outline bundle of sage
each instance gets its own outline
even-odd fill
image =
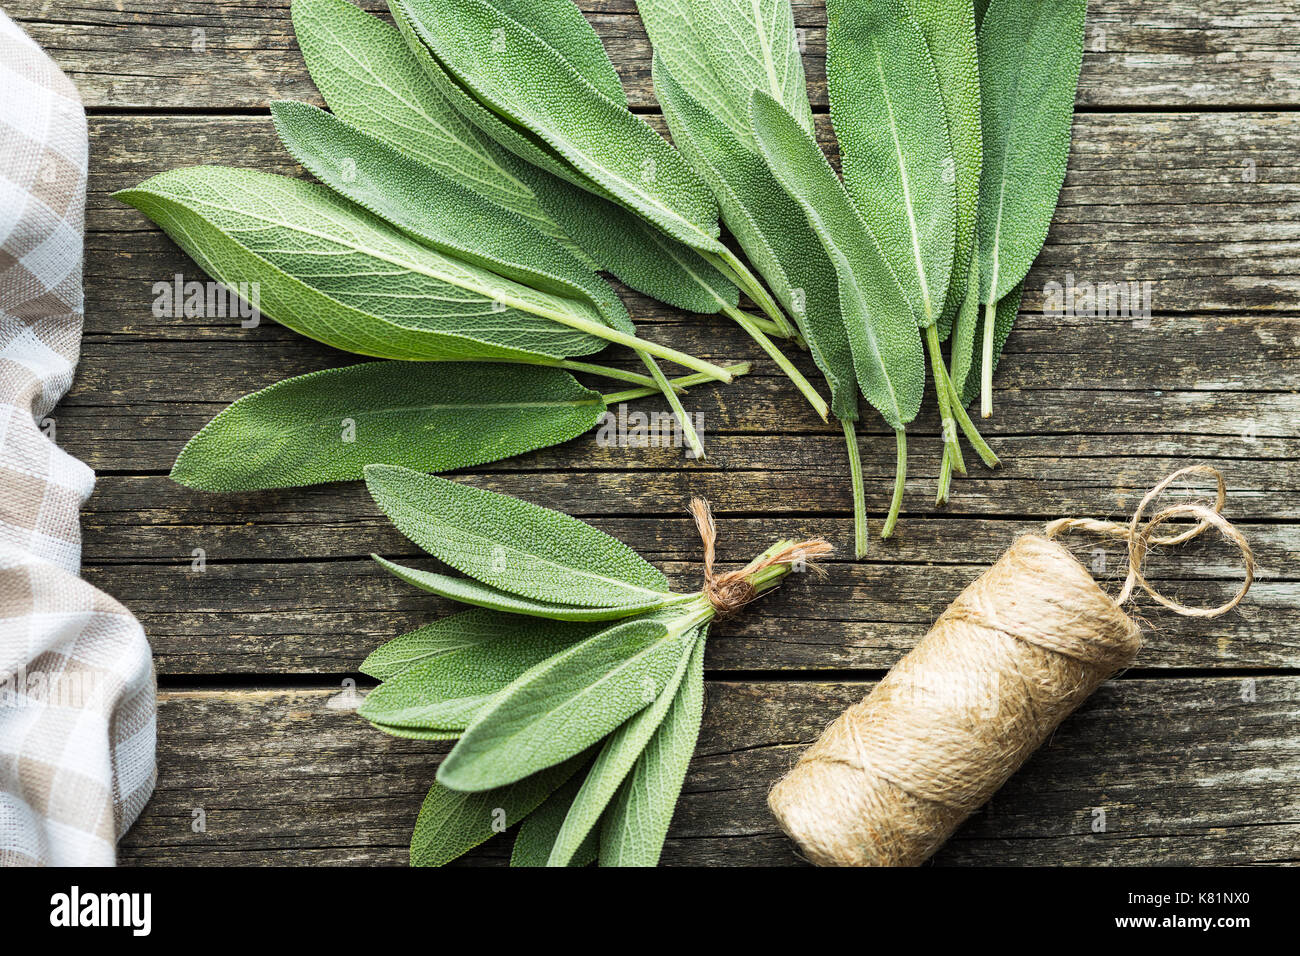
[[[365,698],[358,712],[387,734],[426,740],[458,740],[441,764],[417,819],[411,842],[412,865],[443,865],[521,819],[511,865],[656,865],[700,730],[703,701],[703,652],[710,625],[719,614],[729,614],[831,550],[822,540],[779,541],[743,568],[717,575],[714,570],[715,528],[706,503],[691,502],[704,545],[705,585],[698,593],[673,592],[664,575],[621,542],[570,516],[510,497],[399,467],[372,465],[365,469],[367,486],[378,505],[408,538],[467,578],[406,567],[375,557],[382,566],[410,585],[475,607],[401,636],[372,652],[360,669],[383,682]]]
[[[1081,56],[1084,0],[1055,3],[1032,0],[828,0],[827,73],[832,122],[842,158],[842,183],[816,144],[791,7],[786,0],[760,5],[738,0],[637,0],[654,48],[654,88],[677,145],[714,190],[725,222],[802,330],[831,389],[833,411],[844,424],[854,482],[857,550],[865,552],[866,538],[854,428],[858,389],[897,434],[896,488],[881,536],[891,534],[901,504],[907,461],[905,429],[922,407],[927,351],[945,443],[938,502],[946,502],[952,469],[965,474],[959,430],[989,467],[999,461],[964,410],[982,381],[984,414],[991,414],[991,373],[1019,305],[1019,285],[1043,243],[1063,178],[1074,92]],[[940,347],[956,326],[948,368]]]
[[[210,489],[358,478],[362,465],[390,460],[435,471],[485,461],[570,437],[599,402],[561,371],[608,375],[664,394],[697,458],[704,450],[679,397],[688,381],[669,382],[657,363],[673,361],[703,379],[729,380],[737,371],[638,337],[625,307],[598,270],[680,309],[728,315],[762,346],[821,415],[840,419],[848,448],[858,556],[867,550],[865,499],[855,426],[860,393],[896,435],[895,489],[880,535],[893,533],[908,475],[906,429],[920,411],[929,375],[941,419],[944,449],[937,499],[948,500],[951,472],[965,473],[961,435],[990,467],[999,461],[964,409],[978,391],[985,417],[992,411],[992,373],[1016,315],[1022,281],[1042,246],[1063,180],[1087,0],[828,0],[827,71],[832,123],[843,159],[841,180],[817,144],[789,0],[639,0],[652,45],[655,88],[677,148],[634,113],[598,37],[572,0],[390,0],[395,27],[342,0],[293,0],[294,28],[309,69],[332,113],[299,103],[272,104],[281,141],[318,182],[205,166],[165,173],[118,195],[156,220],[207,270],[226,284],[256,283],[267,315],[326,344],[391,362],[283,382],[225,413],[181,455],[174,477]],[[363,441],[340,456],[328,425],[350,396],[369,424]],[[775,345],[772,334],[806,345],[831,390],[829,405]],[[387,398],[407,390],[444,396],[472,378],[472,401],[393,408]],[[648,375],[582,360],[612,343],[635,349]],[[408,368],[407,362],[505,362],[535,368],[479,373]],[[514,412],[484,411],[476,438],[444,426],[448,416],[504,404]],[[720,215],[756,272],[720,240]],[[537,393],[544,394],[536,428],[521,427]],[[557,401],[565,404],[561,428],[549,424]],[[743,291],[763,315],[738,308]]]
[[[704,447],[678,397],[688,383],[743,375],[744,363],[723,367],[637,337],[624,305],[594,270],[605,269],[639,290],[683,309],[734,314],[795,376],[825,418],[825,404],[761,331],[776,325],[739,312],[736,286],[705,259],[620,207],[518,157],[463,117],[433,81],[438,69],[395,7],[400,31],[343,0],[297,0],[293,6],[295,33],[314,78],[333,113],[291,101],[272,104],[276,128],[285,147],[322,185],[244,170],[205,166],[172,171],[115,195],[153,218],[214,277],[233,288],[258,288],[260,310],[282,324],[331,346],[371,357],[417,362],[488,361],[552,367],[618,379],[661,392],[670,403],[692,456],[704,457]],[[366,392],[336,393],[337,386],[362,379],[376,391],[395,392],[414,379],[441,393],[467,373],[411,368],[392,363],[358,368],[346,376],[303,376],[289,388],[265,392],[257,405],[272,411],[257,434],[239,434],[227,425],[210,429],[201,444],[202,470],[195,472],[198,450],[187,450],[172,477],[205,489],[234,490],[279,486],[294,467],[257,471],[240,450],[269,438],[289,457],[333,458],[329,446],[301,452],[295,407],[271,407],[292,397],[311,406],[345,405],[351,393],[359,414],[368,415]],[[378,452],[401,438],[379,430],[401,425],[408,439],[434,434],[444,410],[414,406],[364,431],[354,428],[340,458],[355,463],[386,461]],[[576,381],[530,370],[475,376],[487,404],[509,403],[519,382],[527,391],[580,388]],[[580,360],[612,343],[631,347],[647,365],[648,376]],[[597,49],[611,76],[614,70],[576,8],[564,1],[585,30],[578,37],[589,59]],[[510,434],[498,437],[485,420],[476,430],[480,447],[513,446]],[[357,479],[361,471],[307,468],[309,481]],[[657,366],[660,359],[683,365],[695,375],[670,384]],[[437,451],[414,448],[403,462],[436,469]],[[338,422],[321,432],[339,452]],[[472,461],[478,453],[469,447],[452,459]]]

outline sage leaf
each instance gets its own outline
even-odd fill
[[[599,861],[602,866],[657,866],[700,730],[703,710],[703,673],[704,639],[702,635],[696,642],[685,677],[667,713],[641,754],[606,815],[602,826]]]
[[[161,173],[137,187],[114,194],[150,217],[215,278],[233,288],[241,282],[257,283],[262,312],[293,330],[337,348],[381,358],[435,360],[559,358],[598,352],[606,342],[597,336],[561,323],[569,320],[597,332],[607,328],[601,316],[586,303],[538,291],[426,247],[318,185],[272,174],[221,167],[193,167]]]
[[[707,636],[707,625],[702,625],[682,656],[678,668],[655,702],[628,720],[606,740],[593,764],[580,783],[566,815],[557,830],[546,863],[551,866],[566,866],[579,859],[594,834],[598,834],[600,818],[674,703],[688,669]]]
[[[624,107],[628,105],[622,83],[599,38],[576,4],[570,0],[488,0],[496,11],[522,25],[535,35],[579,75],[606,97]]]
[[[992,0],[978,34],[984,140],[984,171],[981,183],[978,220],[982,276],[981,303],[997,303],[1023,279],[1043,246],[1065,175],[1076,87],[1081,66],[1086,0]]]
[[[361,479],[365,465],[376,463],[402,465],[426,471],[443,471],[483,464],[566,441],[592,428],[606,411],[603,399],[562,370],[524,365],[452,363],[375,362],[295,376],[241,398],[222,411],[185,445],[172,468],[171,478],[186,487],[222,492],[291,487]]]
[[[944,305],[953,263],[956,221],[955,163],[936,72],[922,30],[900,0],[828,0],[827,77],[832,121],[841,152],[844,183],[904,290],[923,328],[936,325]]]
[[[516,125],[481,102],[434,56],[423,38],[428,29],[421,19],[428,13],[416,7],[415,0],[388,0],[389,9],[401,34],[429,80],[461,116],[517,157],[578,188],[602,191],[589,182],[543,139],[532,132]]]
[[[448,617],[405,633],[387,642],[368,655],[359,668],[362,673],[380,680],[385,680],[396,676],[417,664],[494,639],[499,635],[503,616],[486,611],[471,610]]]
[[[597,191],[575,185],[555,172],[558,164],[570,178],[579,179],[558,156],[544,149],[474,99],[444,71],[417,36],[400,3],[392,3],[393,14],[410,48],[408,52],[415,70],[422,72],[437,101],[456,115],[444,125],[457,128],[468,126],[473,132],[459,136],[490,156],[494,167],[502,170],[512,189],[526,193],[531,199],[530,211],[546,220],[538,229],[578,251],[579,258],[610,273],[635,290],[676,307],[703,313],[717,313],[721,302],[735,307],[739,297],[737,287],[696,251],[672,239],[630,211]],[[594,33],[589,33],[596,45],[581,56],[567,59],[571,66],[613,99],[625,103],[621,85],[616,90],[597,81],[603,76],[616,75]],[[517,19],[537,33],[536,16],[547,16],[559,7],[581,16],[574,4],[567,1],[514,10]],[[497,204],[521,211],[483,188],[471,175],[465,180]],[[323,0],[332,4],[347,0]]]
[[[483,637],[467,646],[422,660],[389,678],[366,696],[357,713],[368,720],[394,727],[421,729],[439,728],[463,730],[476,719],[499,693],[531,668],[596,633],[601,625],[552,622],[482,611],[470,613],[482,616],[464,627],[475,627]]]
[[[981,320],[981,312],[979,300],[979,259],[976,251],[968,264],[968,275],[965,287],[965,299],[954,326],[951,347],[951,368],[950,379],[962,405],[970,404],[966,395],[966,388],[973,360],[979,357],[974,351]]]
[[[985,418],[992,414],[992,371],[994,366],[998,303],[1023,281],[1045,240],[1066,174],[1075,92],[1081,67],[1086,0],[991,0],[981,22],[978,39],[984,145],[984,168],[981,180],[977,228],[981,263],[981,301],[986,304],[981,333],[981,412]]]
[[[726,127],[742,145],[755,150],[750,121],[750,100],[753,90],[762,90],[782,104],[809,134],[814,131],[792,11],[788,0],[765,0],[761,3],[750,0],[637,0],[637,8],[653,46],[655,55],[685,93]]]
[[[724,255],[727,249],[718,241],[717,206],[706,185],[683,160],[646,122],[590,83],[552,45],[510,15],[512,4],[485,0],[400,0],[404,14],[442,67],[481,103],[518,127],[535,135],[563,158],[582,179],[644,217],[675,238],[705,252]]]
[[[572,517],[512,497],[462,485],[400,467],[372,465],[364,470],[371,496],[404,535],[435,557],[489,586],[538,601],[592,607],[640,606],[667,597],[667,579],[625,544]]]
[[[452,142],[473,144],[452,151],[454,156],[473,148],[490,159],[490,172],[466,175],[464,179],[494,202],[530,217],[538,229],[575,250],[580,259],[611,273],[633,289],[680,308],[706,313],[717,312],[719,300],[735,305],[739,295],[734,285],[692,250],[673,240],[617,203],[569,180],[581,180],[562,160],[482,106],[441,69],[416,34],[400,2],[390,4],[411,64],[433,91],[426,93],[440,108],[438,124],[459,131]],[[601,75],[616,75],[597,38],[595,48],[568,62],[611,97],[625,103],[621,86],[616,89],[597,83]],[[505,179],[506,200],[483,184],[484,179]],[[405,125],[388,139],[401,148],[411,148]],[[561,6],[576,13],[578,9],[566,1],[532,9],[544,13]],[[429,163],[438,152],[426,149],[415,157]],[[518,192],[529,197],[524,205],[509,198]],[[605,63],[592,66],[598,52]],[[411,87],[418,87],[418,79],[411,77]],[[412,124],[421,130],[430,124]],[[323,0],[334,4],[347,0]],[[533,28],[532,18],[523,22]]]
[[[457,81],[479,106],[509,121],[501,142],[559,176],[549,149],[560,156],[577,176],[566,177],[600,196],[617,201],[676,240],[700,252],[721,273],[749,295],[766,314],[779,334],[793,336],[795,332],[768,291],[736,256],[718,240],[717,206],[707,186],[673,148],[624,104],[604,96],[558,52],[529,29],[524,6],[480,0],[399,0],[403,13],[445,74],[444,85]],[[826,403],[755,322],[729,304],[730,292],[716,307],[729,314],[758,342],[825,419]],[[532,135],[520,144],[519,132]]]
[[[981,103],[974,10],[968,0],[907,0],[907,8],[922,31],[936,72],[954,160],[953,173],[956,197],[955,246],[951,280],[938,327],[941,340],[948,337],[964,300],[965,279],[973,251],[982,163]]]
[[[428,166],[411,159],[389,145],[308,104],[280,100],[271,104],[276,128],[287,150],[308,170],[331,189],[425,244],[525,285],[557,295],[586,300],[612,328],[636,334],[626,309],[612,289],[572,254],[505,209]]]
[[[501,824],[513,825],[537,808],[547,796],[579,770],[586,759],[586,755],[578,755],[558,765],[499,789],[475,793],[453,791],[435,781],[421,807],[411,838],[410,860],[411,866],[442,866],[481,844],[498,832]]]
[[[544,209],[598,264],[630,287],[660,301],[688,311],[709,314],[736,308],[739,300],[739,289],[698,251],[668,236],[628,209],[587,190],[564,184],[564,188],[539,191]],[[552,176],[538,167],[520,174],[529,183]]]
[[[781,105],[761,91],[755,91],[752,107],[755,135],[773,174],[799,202],[809,223],[835,267],[841,307],[858,380],[864,396],[896,431],[902,429],[919,411],[925,378],[924,361],[916,318],[879,245],[813,139]]]
[[[857,419],[857,386],[850,347],[841,316],[834,268],[799,207],[757,154],[678,83],[656,47],[653,64],[655,90],[676,144],[709,183],[718,200],[724,220],[783,307],[794,316],[816,362],[831,388],[831,407],[837,417],[847,422]]]
[[[438,781],[455,790],[478,791],[504,786],[564,760],[595,743],[656,699],[672,676],[682,655],[683,634],[693,634],[694,620],[666,622],[652,616],[618,623],[531,669],[499,693],[490,706],[476,718],[438,769]]]
[[[511,867],[546,867],[557,834],[570,809],[574,796],[583,782],[584,773],[573,774],[565,784],[554,792],[539,808],[523,820],[516,836],[510,861]],[[599,831],[592,830],[564,865],[582,867],[594,861],[598,853]]]
[[[314,83],[334,114],[353,126],[391,144],[406,155],[470,187],[494,203],[521,216],[536,229],[567,246],[582,259],[585,255],[545,212],[535,189],[518,175],[524,163],[465,118],[433,84],[398,29],[344,0],[293,0],[291,11],[295,35]]]
[[[496,589],[469,578],[460,578],[403,566],[374,555],[376,562],[401,580],[430,593],[459,602],[506,613],[564,621],[604,621],[621,619],[653,610],[682,599],[674,595],[665,595],[658,599],[639,604],[622,605],[614,607],[587,607],[567,605],[529,599]]]
[[[460,735],[463,729],[429,728],[415,728],[397,727],[380,723],[375,721],[371,721],[371,726],[391,736],[406,739],[429,741],[437,741],[456,740]]]
[[[678,417],[696,457],[703,457],[703,449],[681,404],[648,353],[676,359],[680,353],[639,341],[625,306],[611,288],[574,255],[509,212],[378,140],[307,104],[280,102],[272,105],[278,132],[291,153],[330,188],[374,213],[397,228],[436,249],[535,289],[586,301],[622,337],[618,340],[637,349]]]

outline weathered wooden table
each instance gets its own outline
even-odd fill
[[[924,633],[936,616],[1019,533],[1061,514],[1125,516],[1146,488],[1178,465],[1210,461],[1228,475],[1230,517],[1249,534],[1265,572],[1238,613],[1205,623],[1155,613],[1137,667],[1105,686],[936,858],[938,864],[1300,863],[1300,396],[1300,9],[1292,2],[1093,0],[1067,185],[998,378],[997,414],[986,431],[1008,464],[958,481],[950,508],[932,507],[940,444],[933,412],[917,422],[902,532],[859,563],[836,560],[825,583],[797,580],[714,633],[705,725],[664,857],[673,864],[787,864],[798,859],[764,808],[767,788],[810,740]],[[108,193],[178,164],[221,163],[295,172],[272,132],[266,104],[277,97],[319,102],[291,35],[287,0],[11,0],[5,6],[76,80],[91,116],[85,343],[76,386],[56,413],[58,440],[100,474],[85,516],[86,575],[141,615],[159,670],[159,780],[154,798],[121,847],[124,863],[399,863],[442,747],[384,737],[352,713],[357,663],[376,645],[447,608],[380,572],[366,555],[415,556],[356,485],[233,496],[200,495],[170,483],[166,471],[183,442],[228,401],[287,376],[354,360],[268,323],[246,330],[235,320],[155,317],[154,283],[206,278],[166,237]],[[599,448],[591,433],[564,446],[465,474],[461,480],[567,510],[625,539],[688,588],[699,578],[697,539],[683,510],[690,494],[707,494],[720,518],[722,556],[745,560],[778,536],[817,532],[850,545],[850,493],[838,434],[818,421],[785,381],[764,364],[733,387],[692,390],[712,457],[694,464],[672,449]],[[640,112],[653,113],[647,42],[630,0],[583,0]],[[675,313],[629,295],[645,333],[716,361],[752,357],[756,350],[726,321]],[[1187,601],[1217,603],[1232,589],[1237,556],[1216,542],[1158,557],[1154,578]],[[1150,281],[1152,317],[1043,315],[1045,284]],[[863,445],[870,506],[879,517],[891,487],[893,438],[874,424]],[[821,4],[797,2],[814,102],[826,132]],[[501,859],[509,844],[495,840],[476,859]],[[1105,573],[1114,578],[1124,561],[1112,548]]]

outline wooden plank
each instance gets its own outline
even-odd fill
[[[162,477],[102,477],[85,519],[87,576],[141,614],[164,673],[348,672],[381,641],[455,608],[398,583],[364,559],[372,551],[418,563],[418,551],[390,527],[357,484],[279,492],[212,496],[181,489]],[[930,504],[938,443],[916,467],[899,536],[874,545],[868,564],[834,561],[828,581],[798,581],[722,631],[728,639],[714,643],[709,666],[741,669],[886,667],[919,637],[954,596],[1021,532],[1041,529],[1042,519],[1067,514],[1123,515],[1149,486],[1182,461],[1158,457],[1122,459],[1106,456],[1103,440],[1089,456],[1061,454],[1062,439],[1048,438],[1008,444],[1007,469],[962,481],[950,510],[936,513]],[[752,465],[739,473],[727,467],[732,443],[715,438],[719,451],[712,465],[638,470],[555,470],[549,460],[564,450],[536,454],[462,480],[577,513],[632,545],[668,571],[682,590],[697,587],[696,535],[680,514],[691,493],[711,497],[721,517],[723,556],[743,561],[781,535],[824,534],[847,555],[851,543],[850,503],[835,440],[802,435],[736,442],[736,461]],[[1193,623],[1156,620],[1157,629],[1142,666],[1280,666],[1298,662],[1295,563],[1300,551],[1294,488],[1278,486],[1295,470],[1250,460],[1225,462],[1234,492],[1229,510],[1256,546],[1262,575],[1246,606],[1226,620]],[[1218,604],[1237,575],[1237,556],[1218,542],[1204,542],[1153,561],[1152,577],[1190,603]],[[884,441],[868,443],[869,506],[877,517],[885,507],[890,463]],[[1070,543],[1103,580],[1127,566],[1118,548],[1084,537]],[[193,574],[191,553],[203,549],[206,570]],[[762,503],[791,501],[777,510]]]
[[[1009,341],[995,379],[995,416],[979,424],[989,437],[1004,441],[1042,435],[1069,436],[1056,442],[1062,455],[1114,454],[1278,458],[1294,455],[1300,399],[1294,391],[1300,374],[1300,323],[1292,318],[1157,317],[1144,329],[1118,322],[1066,327],[1027,313]],[[287,339],[268,323],[265,335],[251,329],[245,342],[152,340],[141,334],[86,339],[79,377],[55,415],[62,443],[100,470],[165,471],[186,440],[229,402],[292,375],[364,361],[295,336]],[[727,385],[703,385],[690,390],[686,406],[701,416],[705,433],[716,436],[774,434],[830,436],[839,431],[824,424],[739,329],[726,320],[709,317],[675,323],[641,323],[641,335],[717,361],[754,360],[754,372]],[[575,441],[569,454],[547,460],[551,467],[664,467],[681,462],[681,449],[598,448],[591,436]],[[937,420],[928,404],[910,431],[919,437],[937,434]],[[1123,445],[1074,447],[1084,435],[1127,436]],[[880,436],[887,432],[874,412],[864,411],[862,434]],[[729,455],[741,449],[719,441],[709,460],[739,466]],[[814,382],[821,379],[805,353],[792,356]],[[612,348],[610,365],[625,365],[625,352]],[[588,379],[603,390],[622,387],[605,380]],[[649,399],[629,409],[658,409]],[[1047,450],[1029,446],[1021,454],[1042,454]]]
[[[1076,117],[1068,175],[1047,244],[1027,280],[1026,311],[1042,311],[1042,291],[1047,282],[1151,282],[1147,303],[1155,313],[1258,310],[1295,312],[1300,301],[1300,113],[1082,114]],[[153,285],[181,272],[196,277],[199,271],[139,213],[108,195],[163,170],[199,163],[221,163],[290,174],[298,170],[276,140],[269,118],[258,116],[96,116],[91,120],[92,164],[88,201],[87,294],[88,332],[145,329],[158,336],[194,327],[194,320],[152,317]],[[829,123],[823,115],[817,122],[823,146],[834,151]],[[238,322],[226,321],[206,334],[241,333]]]
[[[215,109],[261,107],[274,98],[317,99],[292,36],[287,0],[186,0],[178,3],[161,0],[77,0],[16,0],[8,10],[75,80],[91,107]],[[1081,107],[1174,105],[1298,105],[1300,101],[1300,14],[1287,0],[1273,0],[1244,9],[1229,0],[1173,0],[1154,8],[1137,0],[1094,0],[1089,6],[1085,56],[1077,101]],[[648,42],[631,0],[582,0],[581,5],[602,37],[636,108],[652,108]],[[798,0],[794,3],[813,104],[824,108],[825,16],[818,0]],[[376,12],[384,10],[381,0],[364,0],[363,6]]]
[[[1297,677],[1114,680],[1103,687],[935,858],[936,865],[1079,864],[1093,865],[1162,864],[1227,865],[1300,861],[1300,736],[1296,736],[1300,683]],[[396,740],[371,729],[351,712],[355,693],[336,688],[284,690],[171,690],[160,693],[159,782],[152,801],[122,843],[120,861],[127,864],[216,865],[279,864],[403,864],[414,818],[445,745]],[[667,865],[789,865],[799,860],[764,806],[767,790],[834,716],[870,689],[863,683],[709,682],[703,730],[663,857]],[[509,840],[498,838],[471,856],[470,862],[502,862]],[[1095,832],[1099,811],[1104,812],[1105,832]]]
[[[159,674],[353,673],[369,652],[400,633],[464,608],[397,581],[369,560],[223,563],[214,555],[201,573],[194,571],[187,555],[169,564],[90,565],[86,578],[123,602],[139,616],[151,641]],[[748,671],[793,670],[886,669],[915,644],[958,593],[983,571],[983,565],[901,564],[879,559],[872,563],[836,562],[825,579],[798,576],[735,619],[719,624],[705,663],[711,668]],[[1138,605],[1149,621],[1147,641],[1136,666],[1144,668],[1300,668],[1300,581],[1274,575],[1256,582],[1246,603],[1227,617],[1211,620],[1178,619],[1144,600]],[[1151,578],[1164,591],[1186,603],[1212,606],[1224,602],[1237,586],[1224,559],[1203,578],[1168,556]],[[683,592],[699,588],[698,558],[657,563]],[[1125,563],[1120,553],[1106,552],[1107,571],[1099,575],[1110,593],[1116,593]],[[1083,559],[1095,567],[1096,557],[1080,546]],[[728,545],[728,554],[750,556],[761,549],[736,552]],[[839,521],[840,539],[849,539],[849,529]],[[412,565],[433,568],[431,561],[414,559]]]
[[[88,563],[104,568],[128,566],[189,567],[192,547],[204,546],[209,564],[335,561],[378,553],[405,560],[424,556],[376,508],[358,483],[282,493],[200,496],[187,508],[166,499],[177,490],[165,478],[103,477],[84,524],[83,556]],[[873,540],[867,564],[981,567],[991,564],[1017,534],[1043,531],[1044,518],[997,516],[976,508],[969,515],[954,510],[903,523],[889,541]],[[825,508],[821,502],[793,501],[752,513],[715,510],[719,532],[719,562],[742,562],[780,537],[818,534],[842,543],[852,531],[849,516]],[[685,510],[686,498],[668,499],[642,513],[621,513],[609,508],[591,511],[587,501],[547,498],[628,544],[653,563],[693,562],[699,559],[699,539]],[[1240,517],[1250,500],[1233,497],[1226,511],[1251,542],[1263,579],[1292,580],[1300,576],[1300,530],[1293,521],[1262,523]],[[1207,536],[1176,548],[1156,551],[1149,570],[1156,578],[1225,580],[1238,576],[1239,558],[1234,551]],[[1080,534],[1063,540],[1102,576],[1123,566],[1121,544]],[[854,562],[845,549],[824,560],[828,566]],[[494,482],[478,475],[457,478],[467,484],[491,488]],[[1122,517],[1122,510],[1108,506],[1092,509],[1103,516]],[[520,476],[534,481],[538,473],[530,470]],[[1171,491],[1169,501],[1188,500]],[[1132,501],[1138,490],[1121,492]],[[263,497],[276,499],[269,508]]]

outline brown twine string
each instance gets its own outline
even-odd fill
[[[1140,627],[1122,608],[1138,586],[1178,614],[1205,617],[1226,613],[1239,603],[1254,577],[1254,558],[1244,538],[1219,514],[1226,496],[1221,475],[1201,465],[1171,474],[1145,497],[1128,524],[1070,518],[1050,523],[1046,536],[1024,535],[953,602],[918,645],[899,661],[868,696],[836,719],[768,796],[774,816],[812,862],[822,865],[917,865],[929,857],[972,812],[982,805],[1104,680],[1131,664],[1142,641]],[[1247,579],[1238,594],[1223,606],[1207,609],[1186,607],[1157,594],[1140,570],[1151,547],[1188,541],[1213,526],[1243,551]],[[1103,592],[1082,565],[1052,537],[1071,530],[1086,530],[1127,540],[1130,564],[1128,579],[1117,601]],[[1181,504],[1162,509],[1142,524],[1146,508],[1176,479],[1191,474],[1212,474],[1219,483],[1215,505]],[[1194,518],[1198,524],[1177,534],[1156,535],[1156,531],[1174,518]]]
[[[1084,518],[1061,518],[1046,525],[1046,536],[1050,539],[1076,529],[1127,540],[1129,571],[1116,603],[1123,605],[1131,600],[1135,585],[1140,587],[1159,604],[1183,616],[1212,618],[1227,613],[1239,605],[1254,581],[1256,567],[1253,552],[1245,538],[1221,513],[1226,500],[1226,488],[1223,476],[1217,469],[1203,464],[1184,468],[1166,477],[1146,494],[1127,524]],[[1172,601],[1156,590],[1140,572],[1152,545],[1177,545],[1197,537],[1212,526],[1238,548],[1243,556],[1244,580],[1239,590],[1229,601],[1215,608],[1194,608]],[[1193,474],[1210,475],[1216,480],[1216,495],[1213,507],[1190,502],[1163,508],[1139,528],[1139,524],[1148,506],[1178,479]],[[1178,517],[1197,518],[1198,524],[1177,534],[1165,536],[1154,536],[1155,529]]]
[[[693,497],[689,507],[703,544],[704,583],[701,592],[714,608],[720,619],[732,615],[758,595],[750,580],[753,576],[764,569],[778,565],[792,565],[801,562],[821,575],[825,572],[815,561],[833,550],[832,546],[822,538],[781,542],[742,568],[721,574],[715,574],[714,567],[717,532],[716,525],[708,501]]]

